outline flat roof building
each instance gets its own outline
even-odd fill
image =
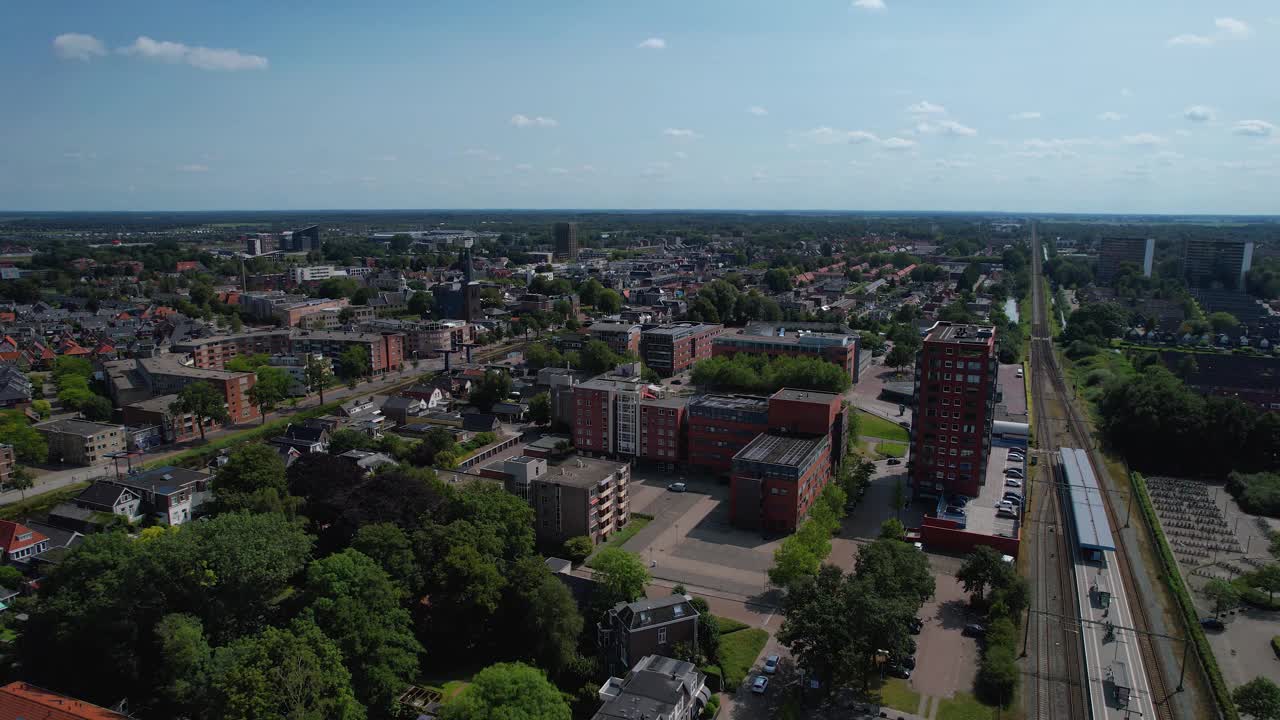
[[[33,427],[47,438],[49,461],[85,466],[93,466],[107,461],[110,454],[126,450],[127,432],[123,426],[76,419],[60,419],[37,424]]]
[[[733,457],[730,496],[730,520],[736,527],[773,532],[790,532],[796,529],[831,478],[830,445],[829,435],[803,435],[766,432],[759,435]]]
[[[1110,286],[1124,264],[1134,265],[1141,273],[1143,277],[1150,277],[1152,273],[1154,250],[1154,238],[1145,238],[1103,237],[1100,242],[1099,255],[1095,279],[1097,284],[1103,286]]]

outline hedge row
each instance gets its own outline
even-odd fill
[[[1187,634],[1192,638],[1197,656],[1209,679],[1212,691],[1223,716],[1226,720],[1239,720],[1239,715],[1208,640],[1199,623],[1199,616],[1179,569],[1175,558],[1161,527],[1150,499],[1144,478],[1138,473],[1130,473],[1130,481],[1139,501],[1140,509],[1155,541],[1160,557],[1166,582],[1178,602]]]
[[[290,424],[329,414],[340,408],[342,402],[334,402],[297,412],[285,418],[281,418],[253,428],[237,432],[211,441],[204,445],[170,456],[145,463],[143,467],[148,470],[166,466],[178,466],[194,468],[204,466],[222,449],[247,442],[253,442],[274,437]]]

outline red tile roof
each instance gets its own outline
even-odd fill
[[[52,692],[27,683],[15,681],[0,688],[0,720],[128,720],[126,716],[89,703]]]
[[[46,540],[48,537],[19,523],[6,520],[0,520],[0,549],[7,553],[12,553]],[[16,539],[20,536],[29,533],[31,537],[21,540]]]

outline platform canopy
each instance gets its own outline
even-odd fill
[[[1068,485],[1075,534],[1080,547],[1087,550],[1110,551],[1115,549],[1110,523],[1106,513],[1105,501],[1087,454],[1085,450],[1074,448],[1062,448],[1059,453],[1065,481]]]

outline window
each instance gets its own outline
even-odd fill
[[[657,640],[658,644],[662,645],[666,644],[667,640],[667,628],[659,628],[657,632]]]

